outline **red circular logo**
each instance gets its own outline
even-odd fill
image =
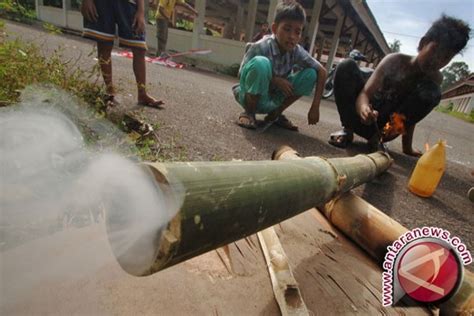
[[[459,284],[461,273],[461,267],[455,252],[439,243],[424,241],[416,244],[407,249],[401,258],[398,265],[398,280],[405,293],[418,302],[431,303],[444,299],[453,294]]]

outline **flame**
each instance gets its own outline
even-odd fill
[[[405,134],[405,124],[406,116],[402,114],[397,113],[393,113],[390,118],[390,122],[386,123],[383,129],[383,133],[384,135],[397,134]]]
[[[428,151],[430,147],[428,143],[425,143],[425,151]]]

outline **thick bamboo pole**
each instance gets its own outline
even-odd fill
[[[348,192],[329,202],[323,207],[318,208],[332,224],[350,238],[381,264],[383,263],[387,247],[409,230],[361,198],[349,192]],[[461,286],[456,295],[444,303],[440,305],[440,311],[441,315],[472,315],[474,312],[474,274],[466,270],[464,276]],[[289,160],[301,159],[296,151],[288,147],[282,147],[280,150],[274,153],[274,158]]]
[[[165,229],[155,235],[148,236],[154,240],[142,240],[124,253],[118,253],[115,246],[120,244],[128,236],[123,234],[110,239],[112,247],[122,268],[133,275],[148,275],[203,253],[252,234],[298,214],[317,205],[322,206],[339,194],[370,180],[388,168],[391,163],[390,157],[382,153],[374,153],[369,155],[360,155],[349,158],[326,159],[314,157],[297,160],[278,161],[159,163],[146,165],[157,181],[159,188],[165,193],[167,209],[176,214]],[[107,217],[109,235],[141,220],[132,211],[125,214],[111,210]],[[139,246],[144,243],[155,243],[154,254],[143,253]]]
[[[382,264],[389,245],[409,230],[402,225],[371,205],[361,198],[350,193],[346,193],[339,197],[336,201],[328,203],[323,209],[323,212],[330,222],[359,245],[381,264]],[[456,295],[440,306],[441,315],[472,315],[474,312],[474,275],[465,269],[463,280],[461,286]]]

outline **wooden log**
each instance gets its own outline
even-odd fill
[[[325,215],[329,222],[351,239],[368,253],[379,263],[382,264],[389,245],[409,230],[361,198],[349,192],[348,192],[329,202],[323,207],[319,207],[318,210]],[[441,315],[474,315],[474,274],[465,269],[463,281],[460,288],[454,296],[440,305],[440,311]],[[285,159],[294,160],[301,159],[296,151],[288,147],[283,147],[273,154],[276,159]]]
[[[308,310],[303,300],[297,283],[290,268],[288,260],[275,231],[273,227],[271,227],[257,233],[268,268],[276,301],[279,305],[282,316],[292,315],[299,316],[309,315]]]
[[[341,193],[370,180],[378,174],[385,171],[391,164],[390,157],[381,153],[346,158],[324,159],[317,156],[298,160],[272,161],[255,161],[164,163],[146,164],[157,182],[157,187],[165,193],[167,206],[165,210],[176,214],[164,231],[151,235],[152,240],[140,240],[136,249],[133,244],[126,252],[115,252],[115,245],[121,245],[128,238],[127,234],[113,234],[114,231],[126,230],[127,225],[144,220],[131,210],[125,214],[111,208],[107,215],[107,224],[110,236],[117,236],[109,239],[113,250],[122,268],[133,275],[147,275],[247,236],[280,222],[318,205],[322,205]],[[157,244],[152,253],[142,254],[139,246],[144,243]]]
[[[372,256],[378,263],[382,264],[389,245],[409,230],[367,202],[361,198],[351,193],[345,193],[335,201],[329,203],[323,208],[323,212],[330,222]],[[470,272],[464,269],[464,277],[460,288],[456,294],[446,302],[440,305],[441,315],[473,315],[474,311],[474,275]]]

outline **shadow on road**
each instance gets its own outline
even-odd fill
[[[299,152],[302,157],[311,156],[323,156],[328,157],[337,156],[341,156],[341,151],[338,149],[331,146],[317,138],[304,134],[304,132],[296,132],[283,129],[276,126],[272,126],[263,133],[259,133],[253,130],[249,130],[243,129],[243,134],[248,141],[255,147],[268,152],[272,152],[281,146],[286,145],[291,147],[298,152]]]
[[[392,215],[394,202],[394,193],[396,189],[397,181],[396,177],[390,172],[385,172],[376,178],[372,181],[365,184],[361,197],[368,202],[386,214],[390,216]]]

